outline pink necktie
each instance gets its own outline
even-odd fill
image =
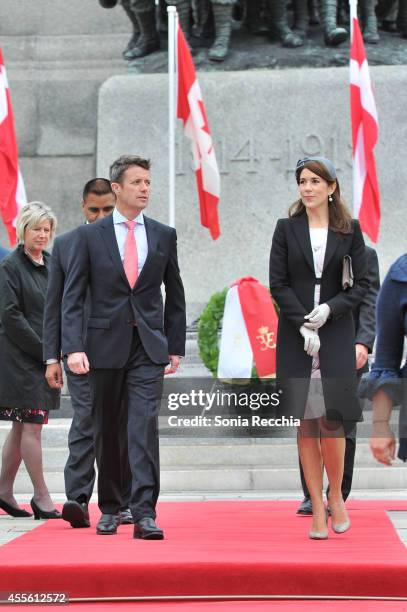
[[[138,277],[138,259],[137,246],[134,233],[134,228],[137,222],[133,220],[129,220],[125,222],[128,229],[124,247],[124,268],[126,276],[130,286],[134,287]]]

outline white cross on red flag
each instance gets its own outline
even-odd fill
[[[211,135],[207,120],[205,109],[191,54],[182,30],[177,21],[177,66],[178,80],[177,117],[183,121],[185,135],[190,139],[194,163],[199,199],[201,224],[209,230],[212,238],[216,240],[220,234],[218,215],[218,205],[220,193],[220,177]]]
[[[353,184],[354,216],[359,219],[362,231],[367,234],[375,244],[378,239],[380,220],[380,196],[376,170],[374,151],[378,138],[378,120],[376,106],[372,88],[364,44],[357,16],[356,3],[353,3],[351,16],[352,22],[352,36],[350,56],[350,89],[353,155]]]
[[[2,52],[0,48],[0,210],[3,221],[7,230],[10,244],[13,247],[16,243],[16,236],[15,223],[18,213],[21,208],[27,201],[24,185],[18,164],[18,151],[14,128],[14,120],[10,94]]]

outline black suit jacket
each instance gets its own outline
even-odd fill
[[[299,332],[300,327],[304,324],[304,316],[314,308],[315,275],[307,215],[304,212],[301,216],[278,220],[274,234],[270,257],[270,290],[280,309],[277,354],[277,371],[282,369],[283,375],[291,377],[309,377],[311,370],[312,359],[303,351],[303,340]],[[321,282],[320,303],[327,303],[331,310],[331,317],[319,331],[321,342],[320,358],[322,376],[351,376],[355,369],[355,335],[352,311],[361,301],[367,292],[369,285],[366,262],[365,246],[358,221],[353,221],[354,231],[350,234],[340,234],[329,229]],[[354,287],[346,291],[342,291],[342,272],[344,255],[351,255],[355,279]]]
[[[339,412],[344,420],[358,420],[360,412],[356,397],[355,329],[352,311],[366,294],[369,284],[366,274],[366,257],[364,241],[358,222],[353,220],[353,232],[345,235],[329,230],[322,273],[320,303],[327,303],[331,310],[331,317],[319,331],[321,346],[319,353],[321,373],[328,416]],[[307,214],[296,217],[278,220],[274,234],[270,257],[270,290],[280,309],[277,349],[277,377],[281,380],[296,380],[286,394],[286,407],[301,418],[303,414],[308,390],[313,359],[304,352],[304,341],[299,331],[304,322],[304,318],[314,307],[315,275]],[[345,255],[351,255],[355,280],[353,288],[342,291],[342,277],[343,259]]]
[[[43,355],[44,361],[51,359],[59,359],[62,351],[61,346],[61,310],[65,284],[71,250],[73,246],[76,228],[59,236],[55,239],[52,252],[49,275],[44,314],[43,347],[44,354]],[[86,336],[86,328],[89,315],[89,299],[86,298],[84,308],[83,332]]]
[[[185,303],[184,291],[178,267],[176,230],[144,216],[148,247],[147,258],[134,288],[129,287],[121,259],[114,230],[113,217],[109,216],[92,224],[80,227],[76,231],[68,269],[62,311],[62,350],[64,354],[81,351],[86,351],[92,368],[103,369],[118,369],[123,367],[129,358],[133,334],[133,326],[136,325],[145,351],[154,363],[168,363],[169,354],[184,355],[186,330]],[[89,285],[90,291],[91,312],[88,323],[86,344],[83,335],[83,305]],[[162,282],[165,286],[166,298],[164,307],[161,291]]]

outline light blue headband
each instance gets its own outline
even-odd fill
[[[324,157],[317,156],[313,157],[305,157],[299,160],[298,161],[296,167],[296,175],[300,169],[304,167],[307,162],[315,161],[320,163],[324,165],[330,176],[332,180],[336,180],[337,178],[336,170],[332,162],[328,159]]]

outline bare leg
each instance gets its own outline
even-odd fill
[[[49,492],[44,479],[43,470],[42,458],[41,437],[42,425],[28,423],[24,423],[21,440],[21,454],[33,485],[34,489],[34,500],[40,508],[46,511],[51,511],[55,509],[54,505],[50,497]]]
[[[343,478],[346,441],[342,426],[338,423],[328,422],[323,420],[321,423],[321,446],[322,456],[329,482],[329,503],[331,510],[333,523],[338,524],[348,522],[348,517],[343,498],[341,488]]]
[[[2,463],[0,477],[0,498],[2,499],[11,505],[19,508],[18,504],[13,495],[13,489],[16,476],[22,460],[20,449],[22,429],[22,424],[17,422],[13,422],[12,427],[4,443],[2,451]]]
[[[312,503],[313,517],[311,530],[317,532],[322,533],[326,532],[326,516],[322,493],[323,477],[323,463],[321,451],[319,421],[316,419],[302,420],[299,430],[298,443],[300,456],[304,474]]]

